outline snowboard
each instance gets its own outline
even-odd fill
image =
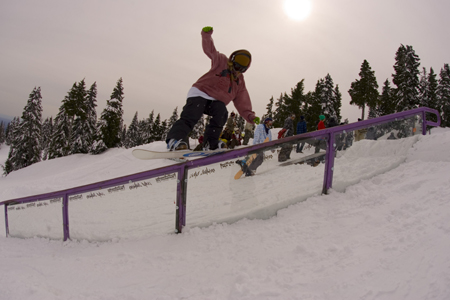
[[[259,154],[255,154],[257,153],[250,155],[247,159],[245,163],[248,168],[250,165],[258,155]],[[238,171],[234,177],[235,180],[240,179],[241,177],[244,173],[243,166],[241,166],[241,170]],[[267,137],[264,141],[264,143],[269,141],[269,137]]]
[[[319,159],[324,156],[325,156],[326,153],[322,152],[318,152],[320,153],[316,153],[293,160],[286,162],[280,164],[280,166],[286,166],[296,164],[303,163],[309,160],[315,159]]]
[[[231,149],[220,149],[208,151],[194,151],[190,150],[168,151],[154,151],[142,149],[135,149],[132,151],[132,155],[137,158],[142,160],[163,159],[170,159],[174,160],[181,159],[185,159],[201,157],[206,157],[218,154],[223,153]]]

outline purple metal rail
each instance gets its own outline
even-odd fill
[[[362,129],[373,125],[380,124],[403,119],[419,114],[422,118],[422,134],[426,136],[426,130],[427,126],[439,126],[441,121],[439,113],[435,110],[425,107],[421,107],[415,109],[358,122],[294,136],[257,145],[255,145],[207,157],[148,171],[69,189],[38,195],[8,200],[0,202],[0,205],[5,205],[5,216],[6,236],[9,236],[8,217],[7,209],[8,205],[32,202],[44,200],[52,198],[63,198],[63,204],[62,208],[64,241],[70,239],[69,222],[69,204],[68,199],[69,195],[82,193],[114,186],[125,183],[147,179],[167,174],[174,173],[178,174],[176,201],[177,202],[175,227],[177,233],[181,233],[183,227],[186,223],[187,177],[187,173],[190,168],[194,168],[244,156],[256,152],[277,148],[282,144],[289,143],[293,144],[304,140],[316,138],[325,138],[327,142],[324,179],[323,188],[322,192],[326,194],[332,185],[335,151],[335,134]],[[437,115],[437,122],[426,121],[426,113],[431,113]]]

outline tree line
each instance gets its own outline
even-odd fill
[[[117,82],[103,112],[98,118],[96,111],[97,86],[95,81],[88,90],[84,79],[75,83],[64,98],[55,118],[49,117],[42,122],[42,104],[41,87],[34,88],[30,95],[21,117],[15,117],[5,130],[3,123],[0,124],[0,144],[6,142],[10,147],[8,158],[3,167],[5,175],[40,161],[80,153],[99,154],[110,148],[121,147],[129,148],[148,143],[164,140],[169,129],[178,118],[178,107],[174,109],[172,116],[166,120],[162,120],[159,113],[155,116],[154,109],[146,118],[139,120],[137,111],[128,128],[123,124],[123,109],[124,91],[122,77]],[[450,126],[450,69],[448,64],[444,64],[437,80],[433,68],[420,70],[420,59],[411,46],[401,45],[396,52],[392,84],[386,78],[380,94],[375,74],[367,60],[363,61],[360,69],[359,78],[352,82],[348,92],[351,98],[350,104],[358,106],[362,111],[361,120],[366,115],[365,110],[367,106],[369,119],[422,106],[427,106],[440,112],[443,127]],[[331,76],[327,74],[324,78],[318,80],[314,90],[305,93],[304,78],[292,89],[290,94],[282,93],[276,101],[271,97],[262,118],[272,117],[275,127],[282,127],[286,118],[293,114],[299,118],[302,114],[308,122],[308,131],[315,131],[319,115],[324,114],[327,119],[334,118],[338,124],[342,122],[341,110],[342,98],[339,85],[335,85]],[[195,139],[202,135],[205,127],[209,120],[202,117],[191,132],[190,137]],[[237,125],[243,132],[245,120],[238,116]]]
[[[123,110],[124,90],[122,77],[117,82],[103,112],[98,118],[96,110],[97,102],[97,86],[95,81],[88,90],[84,79],[79,82],[75,82],[62,101],[59,111],[55,118],[50,117],[42,121],[42,99],[40,87],[35,87],[30,95],[21,117],[15,117],[6,127],[0,122],[0,147],[3,142],[10,146],[8,157],[3,167],[4,175],[42,160],[52,159],[78,153],[100,154],[110,148],[122,147],[129,148],[157,141],[165,140],[167,134],[172,125],[178,118],[178,107],[174,109],[172,116],[166,120],[162,120],[160,114],[155,115],[154,109],[146,118],[139,120],[137,111],[128,128],[123,121]],[[198,138],[203,134],[205,123],[209,120],[202,117],[196,125],[190,134],[190,138]]]
[[[394,73],[392,75],[392,84],[387,78],[384,82],[381,93],[378,91],[379,86],[375,74],[367,60],[363,61],[360,69],[359,78],[352,82],[348,92],[351,98],[350,104],[358,106],[362,111],[361,119],[364,120],[366,106],[368,110],[368,118],[374,118],[423,106],[438,110],[441,117],[441,127],[450,127],[450,66],[446,62],[439,72],[439,80],[433,69],[420,68],[420,59],[411,46],[400,45],[395,55]],[[291,91],[290,95],[283,92],[275,102],[272,96],[266,108],[267,112],[263,117],[273,117],[275,127],[282,127],[286,118],[293,113],[298,117],[303,115],[307,121],[308,131],[316,130],[319,114],[325,115],[327,120],[333,117],[338,124],[343,122],[340,111],[342,98],[339,86],[334,84],[329,73],[324,78],[317,81],[314,91],[304,92],[304,79],[299,82]],[[436,117],[431,114],[430,119],[436,122]],[[344,123],[349,122],[344,119]]]

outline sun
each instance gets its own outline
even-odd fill
[[[283,8],[287,16],[294,20],[299,21],[301,21],[307,18],[310,14],[312,9],[312,5],[310,0],[285,0]]]

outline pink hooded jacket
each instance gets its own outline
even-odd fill
[[[202,31],[202,45],[204,53],[211,59],[211,69],[194,83],[193,86],[217,100],[221,101],[227,105],[232,101],[240,115],[247,121],[253,124],[254,122],[255,114],[252,110],[252,104],[248,92],[246,88],[243,73],[239,76],[238,80],[233,81],[230,87],[230,78],[226,71],[228,68],[228,58],[223,54],[218,52],[215,47],[212,37],[212,31],[205,33],[207,32]]]

